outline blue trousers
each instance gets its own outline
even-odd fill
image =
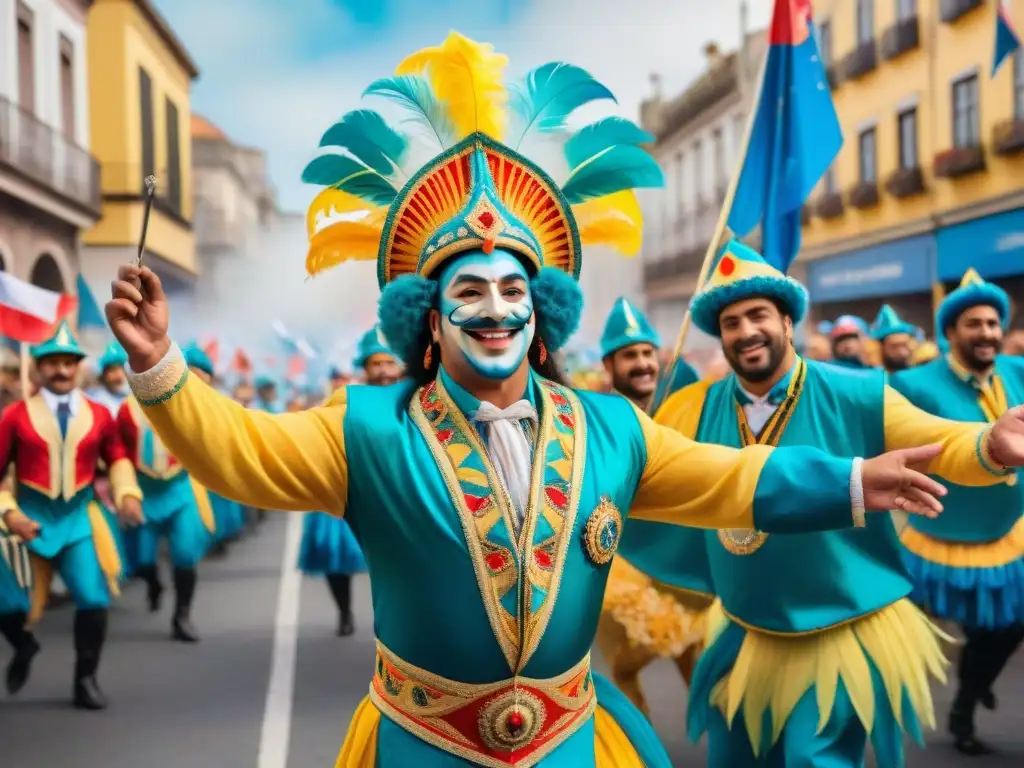
[[[190,504],[182,507],[172,515],[160,521],[147,523],[138,530],[137,564],[141,566],[156,565],[159,540],[165,536],[168,540],[172,564],[175,568],[195,568],[205,555],[211,539],[202,523],[194,504]]]
[[[92,537],[65,546],[50,560],[67,587],[73,601],[79,610],[97,610],[109,608],[111,598],[107,578],[101,569]]]
[[[819,710],[813,689],[803,696],[790,716],[778,740],[767,752],[761,750],[760,758],[755,757],[742,713],[736,713],[731,730],[722,714],[716,707],[709,713],[708,730],[708,767],[713,768],[863,768],[868,734],[854,712],[844,687],[840,684],[831,718],[821,732],[817,732]],[[764,730],[770,735],[770,724],[766,716]]]
[[[14,573],[7,565],[5,561],[0,558],[0,615],[11,613],[29,613],[30,601],[28,592],[19,585]]]

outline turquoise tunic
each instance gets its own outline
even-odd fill
[[[156,563],[159,540],[163,537],[167,537],[173,566],[180,568],[193,568],[202,560],[211,542],[211,537],[202,521],[188,473],[183,471],[168,479],[156,479],[140,473],[138,479],[144,497],[143,508],[145,523],[138,529],[138,565],[152,565]]]
[[[526,394],[543,414],[547,407],[561,439],[544,444],[543,499],[557,515],[537,515],[535,529],[527,537],[527,570],[505,517],[481,528],[476,515],[487,513],[487,486],[476,485],[486,466],[474,450],[454,469],[444,448],[465,435],[458,418],[436,416],[439,394],[434,384],[418,395],[408,381],[388,387],[348,386],[344,430],[349,476],[347,518],[363,547],[371,576],[377,636],[382,644],[403,661],[455,681],[478,684],[509,680],[515,670],[527,677],[546,679],[562,674],[588,655],[596,630],[610,563],[597,563],[587,536],[587,522],[605,520],[609,508],[629,510],[647,463],[647,446],[635,409],[622,397],[570,391],[535,378]],[[828,457],[809,448],[773,452],[761,473],[754,500],[755,519],[759,528],[786,532],[850,526],[849,480],[852,461]],[[404,731],[385,714],[379,733],[377,768],[405,768],[410,765],[459,766],[465,763]],[[670,765],[651,730],[621,698],[606,694],[600,700],[617,718],[651,768]],[[589,723],[540,762],[540,766],[594,766],[593,726]],[[441,378],[461,413],[475,412],[477,402],[443,373]],[[619,535],[614,525],[601,527],[601,545],[613,551]],[[564,444],[576,446],[566,458]]]
[[[5,549],[4,555],[0,555],[0,615],[11,613],[29,613],[30,603],[28,590],[20,584],[14,572],[8,563],[6,558],[20,558],[14,544],[0,533],[0,546]],[[24,546],[19,544],[18,548]]]
[[[913,599],[938,615],[971,626],[996,627],[1024,623],[1024,560],[1018,559],[1004,565],[970,568],[932,562],[904,549],[904,554],[915,583]],[[938,541],[982,545],[1004,539],[1019,521],[1024,510],[1024,475],[1017,469],[1017,483],[977,488],[945,483],[949,494],[943,499],[944,513],[934,520],[912,515],[907,523],[914,529]],[[891,384],[917,406],[930,413],[957,421],[985,421],[986,417],[979,403],[979,388],[973,377],[961,377],[943,356],[926,364],[894,375]],[[995,361],[995,371],[1003,386],[1009,408],[1024,403],[1024,359],[1001,355]]]

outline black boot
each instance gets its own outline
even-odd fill
[[[993,753],[992,748],[976,737],[975,715],[978,704],[994,704],[991,687],[1006,659],[999,659],[1001,646],[1005,642],[1002,631],[973,627],[964,627],[965,644],[961,652],[958,669],[958,689],[949,715],[948,730],[954,738],[954,746],[958,752],[967,756],[983,756]]]
[[[150,565],[142,565],[138,566],[136,573],[139,578],[143,579],[147,587],[147,600],[149,611],[153,613],[159,612],[161,605],[161,600],[164,588],[159,578],[158,570],[156,564]]]
[[[327,575],[326,579],[333,598],[339,612],[339,622],[337,634],[341,636],[351,636],[355,630],[351,607],[351,577],[347,574],[333,573]]]
[[[74,632],[76,655],[74,689],[74,706],[81,709],[100,710],[107,708],[107,700],[99,686],[96,677],[107,628],[107,611],[103,609],[77,610],[74,621]]]
[[[172,638],[180,642],[195,643],[200,639],[197,632],[190,619],[190,610],[194,595],[197,578],[197,574],[195,568],[174,568],[175,597],[176,601],[174,616],[172,620]]]
[[[8,665],[6,673],[6,687],[9,694],[14,695],[24,687],[30,675],[32,662],[35,656],[40,651],[40,646],[34,635],[26,629],[27,619],[27,613],[20,612],[0,615],[0,633],[6,638],[15,653]]]

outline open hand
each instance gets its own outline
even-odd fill
[[[1018,406],[1010,409],[999,418],[992,427],[988,439],[988,447],[993,459],[1005,467],[1017,468],[1024,466],[1024,406]]]
[[[931,518],[937,517],[943,508],[938,499],[946,494],[946,488],[920,471],[933,459],[941,453],[941,445],[931,445],[914,448],[891,451],[874,458],[865,460],[862,466],[862,479],[866,511],[888,512],[894,509]]]
[[[144,522],[144,518],[140,501],[136,498],[132,496],[127,496],[123,499],[119,513],[119,517],[122,523],[130,527],[136,527]]]
[[[125,265],[119,268],[117,278],[111,285],[112,299],[106,304],[105,311],[110,328],[128,355],[131,368],[136,372],[146,372],[160,361],[171,346],[168,334],[169,318],[168,302],[158,276],[150,268],[131,265]]]
[[[18,537],[25,542],[29,542],[37,538],[41,529],[40,525],[19,510],[14,509],[5,513],[4,520],[10,534]]]

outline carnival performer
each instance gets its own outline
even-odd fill
[[[0,509],[8,530],[26,542],[33,559],[33,618],[42,613],[54,568],[58,571],[76,606],[74,625],[75,662],[73,698],[76,707],[93,710],[106,708],[107,701],[96,679],[108,623],[108,609],[112,594],[117,594],[121,567],[115,537],[92,489],[99,461],[107,466],[117,508],[125,522],[134,526],[141,522],[140,489],[115,423],[105,407],[85,397],[75,386],[80,362],[86,355],[64,320],[52,338],[30,349],[42,383],[39,393],[8,408],[0,419],[0,470],[5,471],[13,462],[17,481],[15,491],[0,490]]]
[[[945,661],[938,639],[943,636],[907,598],[912,589],[889,515],[869,519],[866,530],[772,535],[754,526],[703,534],[710,563],[711,582],[723,608],[710,614],[708,641],[692,680],[688,725],[693,739],[708,730],[710,766],[736,768],[766,764],[785,766],[861,766],[869,737],[880,765],[897,768],[903,764],[902,730],[919,739],[921,725],[935,725],[927,676],[943,679]],[[735,447],[817,445],[837,456],[875,456],[884,451],[929,443],[942,444],[943,452],[926,465],[932,473],[967,485],[999,487],[1009,472],[1002,466],[1024,464],[1024,421],[1021,414],[1008,415],[995,425],[950,422],[927,414],[886,385],[884,371],[847,371],[798,356],[793,347],[793,328],[806,314],[809,300],[804,286],[771,267],[753,250],[733,240],[723,250],[704,289],[693,300],[690,311],[696,328],[719,338],[734,373],[717,384],[698,383],[673,396],[656,419],[701,442]],[[692,530],[677,528],[664,534],[679,541],[645,553],[669,575],[673,562],[666,554],[686,550]],[[685,560],[673,561],[686,585],[696,576]],[[633,560],[642,571],[650,566],[644,556]]]
[[[686,590],[658,581],[657,575],[640,572],[631,561],[633,552],[660,546],[665,539],[665,525],[636,520],[626,527],[616,555],[611,564],[597,636],[597,644],[608,663],[615,683],[646,716],[650,713],[639,679],[640,672],[659,657],[672,659],[688,685],[703,637],[705,613],[713,598],[705,593]],[[601,350],[604,366],[612,381],[613,391],[627,398],[643,411],[648,412],[659,377],[658,351],[660,338],[645,315],[625,298],[619,298],[606,320],[601,341]],[[669,560],[686,562],[689,569],[702,570],[705,575],[699,582],[703,588],[707,580],[707,558],[702,535],[689,537],[694,546],[683,553],[673,541]],[[698,380],[695,373],[686,383]],[[690,367],[680,360],[679,366]]]
[[[992,749],[975,735],[975,712],[979,703],[992,710],[997,705],[992,686],[1024,636],[1024,494],[1018,472],[1001,484],[983,489],[951,484],[943,524],[923,525],[913,519],[900,535],[915,588],[912,598],[933,615],[960,624],[966,640],[958,661],[958,688],[947,723],[958,750],[969,755],[987,754]],[[948,419],[970,422],[980,420],[999,423],[1024,405],[1024,361],[999,354],[1004,331],[1010,319],[1010,299],[1002,289],[969,270],[958,287],[945,298],[937,311],[936,330],[949,341],[949,353],[894,377],[893,384],[921,409]]]
[[[355,628],[352,610],[351,576],[366,571],[366,563],[361,549],[345,518],[330,515],[324,512],[311,512],[305,516],[303,536],[300,548],[299,569],[307,575],[325,577],[339,614],[338,636],[348,636],[354,633]],[[354,367],[364,371],[366,384],[373,386],[390,386],[399,380],[401,365],[387,343],[379,326],[375,326],[360,339]]]
[[[914,326],[901,320],[889,304],[885,304],[881,308],[871,328],[871,337],[880,344],[882,363],[885,370],[891,374],[911,367],[915,345],[914,341],[917,331]]]
[[[85,393],[94,401],[106,407],[115,419],[122,402],[131,394],[127,385],[125,370],[128,361],[127,356],[122,347],[114,340],[107,346],[97,362],[98,376],[98,385]]]
[[[213,514],[205,489],[197,488],[189,474],[153,431],[144,411],[134,397],[129,397],[121,406],[117,420],[123,442],[135,467],[145,499],[144,505],[145,523],[140,526],[137,575],[146,582],[148,611],[155,613],[160,611],[164,587],[159,575],[158,554],[160,540],[167,538],[173,574],[175,604],[171,622],[171,635],[174,640],[187,643],[199,642],[199,636],[190,615],[197,583],[197,566],[206,553],[214,527]],[[185,361],[197,376],[206,373],[206,354],[192,344],[185,349]]]
[[[12,534],[0,518],[0,632],[10,645],[13,653],[6,669],[5,683],[7,692],[11,695],[18,693],[24,686],[30,675],[32,662],[41,647],[28,624],[32,577],[30,557],[27,547],[21,538]]]
[[[832,364],[840,367],[856,369],[867,369],[871,367],[864,361],[865,355],[864,343],[865,325],[861,319],[851,315],[842,315],[831,325],[830,336],[832,352]]]
[[[269,376],[265,375],[261,375],[256,378],[254,385],[256,397],[251,407],[270,413],[281,413],[284,409],[280,400],[277,383]]]
[[[606,580],[628,507],[630,517],[677,524],[790,532],[862,525],[865,509],[889,510],[898,499],[914,512],[937,514],[942,487],[906,464],[938,454],[938,446],[861,460],[835,458],[809,447],[736,449],[700,445],[656,424],[623,397],[577,392],[557,382],[552,357],[579,323],[583,299],[577,283],[584,243],[638,250],[642,231],[634,187],[661,184],[661,170],[639,145],[652,139],[626,120],[610,117],[570,135],[563,121],[577,106],[612,95],[582,69],[557,62],[540,66],[509,90],[503,81],[507,58],[454,32],[440,46],[415,53],[367,93],[399,102],[419,118],[419,132],[402,134],[369,109],[346,114],[320,141],[352,154],[321,154],[306,168],[304,179],[327,187],[312,203],[325,214],[312,236],[306,271],[317,273],[346,259],[377,259],[381,330],[410,373],[410,381],[392,387],[348,386],[321,408],[281,416],[243,409],[190,375],[180,350],[168,337],[168,304],[158,276],[146,267],[121,267],[106,316],[129,354],[132,389],[163,441],[207,487],[232,497],[284,510],[320,509],[349,521],[364,550],[370,571],[378,645],[370,696],[358,707],[337,764],[340,768],[479,765],[662,768],[671,764],[650,725],[612,684],[591,671],[590,657]],[[560,185],[513,147],[545,133],[563,138],[568,174]],[[425,166],[415,161],[432,135],[441,141]]]

